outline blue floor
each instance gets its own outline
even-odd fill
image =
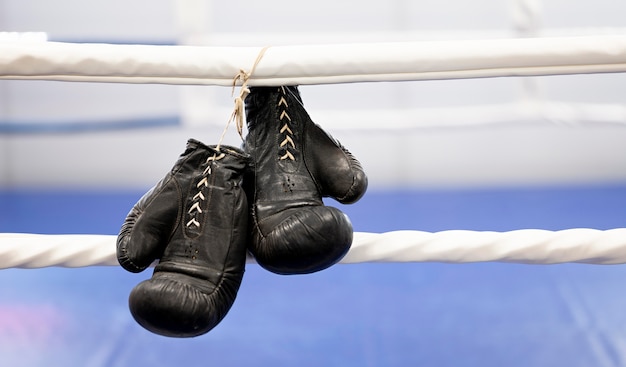
[[[371,264],[338,265],[317,274],[280,277],[250,264],[234,306],[223,322],[207,335],[191,339],[174,339],[154,335],[137,326],[127,310],[127,297],[132,287],[151,273],[131,274],[118,267],[10,269],[0,271],[0,366],[364,366],[626,366],[626,266],[566,265],[474,264]],[[339,207],[351,217],[356,231],[379,232],[407,229],[431,231],[458,229],[503,231],[526,228],[559,229],[586,227],[601,229],[626,227],[626,185],[609,187],[448,191],[369,192],[357,205]],[[126,214],[142,192],[39,192],[7,190],[0,192],[0,232],[116,234]]]

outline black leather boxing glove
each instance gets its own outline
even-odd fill
[[[302,274],[320,271],[338,262],[348,251],[352,243],[353,231],[351,223],[346,215],[336,208],[324,205],[321,197],[331,197],[342,203],[354,203],[366,192],[367,178],[360,164],[348,151],[313,122],[305,110],[297,87],[253,87],[245,102],[248,132],[244,144],[244,149],[253,160],[250,176],[245,178],[245,187],[251,207],[251,237],[250,251],[261,266],[270,271],[280,274]]]
[[[126,218],[117,240],[117,258],[122,267],[131,272],[141,272],[159,258],[151,278],[139,283],[131,292],[129,298],[130,311],[137,322],[148,330],[161,335],[175,337],[192,337],[204,334],[216,326],[225,316],[233,304],[243,277],[246,258],[248,205],[241,183],[249,158],[238,148],[222,146],[219,151],[213,146],[207,146],[190,138],[185,151],[169,173],[136,203]]]

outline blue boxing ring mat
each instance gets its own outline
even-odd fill
[[[532,265],[488,262],[465,264],[423,263],[382,263],[340,264],[311,275],[278,276],[249,263],[235,304],[222,323],[206,335],[189,339],[173,339],[152,334],[135,323],[128,310],[127,297],[133,286],[152,273],[131,274],[116,266],[75,268],[7,269],[0,271],[0,353],[3,366],[170,366],[174,365],[251,366],[565,366],[618,366],[626,364],[626,298],[623,294],[626,267],[578,264]],[[626,185],[490,189],[369,191],[357,204],[341,207],[352,220],[355,231],[378,232],[412,229],[435,232],[451,229],[502,231],[529,228],[556,230],[580,227],[607,229],[623,227],[626,216]],[[47,191],[4,189],[0,194],[0,231],[49,234],[92,233],[116,235],[126,214],[143,192],[135,191]]]

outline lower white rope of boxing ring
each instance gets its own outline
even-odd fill
[[[351,249],[340,263],[391,262],[397,263],[418,262],[466,263],[479,262],[499,262],[531,264],[583,263],[608,265],[626,263],[626,228],[603,230],[577,228],[557,231],[526,229],[504,232],[457,230],[434,232],[408,230],[379,233],[356,232]],[[116,236],[73,234],[57,235],[14,233],[0,233],[0,269],[16,268],[112,266],[118,265],[116,254]],[[255,263],[251,257],[248,263]]]

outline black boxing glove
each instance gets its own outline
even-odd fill
[[[241,186],[242,176],[250,159],[238,148],[222,146],[219,151],[213,146],[207,146],[190,138],[185,151],[169,173],[136,203],[126,218],[117,240],[117,258],[123,268],[132,272],[141,272],[159,258],[152,277],[135,286],[129,295],[129,308],[136,321],[146,329],[157,334],[174,337],[192,337],[204,334],[216,326],[225,316],[233,304],[243,277],[246,258],[248,205],[246,196]]]
[[[349,218],[338,209],[324,205],[321,197],[331,197],[342,203],[353,203],[362,197],[367,187],[367,178],[360,164],[348,151],[313,122],[305,110],[297,87],[253,87],[245,102],[248,132],[244,144],[244,149],[251,157],[253,162],[250,174],[245,180],[245,186],[251,208],[251,228],[252,236],[249,248],[259,265],[270,271],[280,274],[302,274],[320,271],[338,262],[348,251],[352,243],[353,231]]]

